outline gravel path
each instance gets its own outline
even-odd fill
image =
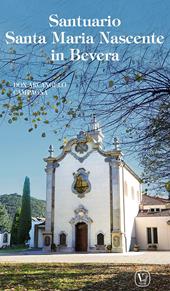
[[[150,252],[152,251],[144,252],[132,252],[121,254],[106,253],[94,254],[90,253],[84,254],[46,254],[42,252],[33,252],[29,251],[29,252],[20,253],[16,254],[0,254],[0,263],[9,263],[7,262],[14,263],[114,263],[118,264],[119,263],[152,264],[170,264],[170,252],[166,251],[162,252],[160,251]]]

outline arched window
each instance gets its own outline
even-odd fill
[[[44,242],[45,246],[50,246],[50,241],[51,243],[50,236],[45,236]]]
[[[125,182],[124,185],[124,192],[127,197],[128,195],[128,189],[127,182]]]
[[[135,198],[134,188],[132,186],[131,189],[132,200],[136,199]]]
[[[140,193],[141,192],[137,191],[137,199],[140,203]]]
[[[104,245],[104,235],[101,233],[100,232],[97,236],[97,245]]]
[[[66,234],[62,232],[61,234],[60,232],[60,245],[62,246],[66,246]]]
[[[3,243],[8,243],[8,234],[6,232],[3,236]]]

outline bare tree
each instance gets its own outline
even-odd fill
[[[169,105],[170,83],[169,58],[169,50],[162,46],[153,50],[151,47],[142,47],[138,48],[130,46],[125,48],[114,47],[114,51],[119,51],[121,58],[120,62],[90,60],[86,62],[80,61],[71,61],[67,59],[60,63],[53,63],[44,49],[40,51],[38,45],[33,46],[28,46],[26,52],[16,52],[14,48],[10,48],[8,52],[1,48],[1,60],[0,60],[2,80],[0,84],[1,94],[0,101],[2,108],[0,115],[1,119],[12,123],[22,118],[29,123],[29,127],[28,131],[35,129],[41,124],[50,124],[51,127],[61,138],[83,124],[88,124],[91,114],[95,113],[107,137],[109,143],[115,134],[119,134],[123,145],[134,151],[134,148],[138,153],[145,168],[144,175],[144,180],[154,182],[159,182],[159,186],[164,185],[168,178],[168,173],[169,153],[168,148],[169,136]],[[80,49],[88,52],[97,52],[101,50],[99,44],[95,49],[89,46]],[[46,130],[43,130],[42,137],[45,137]],[[67,86],[62,86],[63,82]]]

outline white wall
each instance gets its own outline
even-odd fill
[[[37,222],[32,220],[31,229],[29,233],[30,238],[29,242],[29,246],[32,247],[34,247],[34,237],[35,225]]]
[[[132,243],[132,246],[135,242],[135,235],[136,237],[135,228],[135,218],[137,215],[139,210],[140,198],[140,192],[141,192],[140,188],[140,184],[138,180],[125,168],[123,168],[123,172],[122,174],[124,178],[124,198],[125,218],[124,216],[125,222],[125,233],[126,237],[127,251],[129,251]],[[133,188],[133,194],[132,191],[132,186]]]
[[[36,220],[32,220],[31,231],[30,229],[29,236],[30,236],[29,245],[31,248],[35,247],[34,242],[35,237],[34,239],[35,236],[35,225],[41,224],[43,221]],[[39,242],[39,238],[41,241],[41,237],[40,239],[39,237],[39,233],[38,236],[38,240]]]
[[[156,209],[157,208],[162,209],[166,209],[166,205],[164,204],[165,205],[161,204],[159,205],[142,205],[142,209],[145,210],[150,210],[151,208],[154,209],[152,208]]]
[[[43,238],[43,236],[44,228],[39,228],[38,231],[38,248],[43,248],[44,243]]]
[[[69,154],[60,162],[60,166],[56,170],[55,209],[54,239],[54,241],[57,245],[59,242],[59,232],[64,231],[67,235],[67,246],[71,248],[72,246],[72,240],[75,240],[72,236],[72,226],[69,222],[75,215],[74,210],[78,208],[82,204],[88,211],[88,216],[94,221],[91,225],[90,238],[90,247],[94,247],[96,243],[96,238],[97,234],[101,231],[105,234],[105,245],[110,244],[110,187],[109,168],[109,164],[104,161],[105,157],[101,156],[97,151],[91,153],[90,156],[81,163],[70,154]],[[85,168],[85,170],[90,172],[89,176],[89,180],[91,184],[91,191],[86,194],[84,198],[80,198],[75,194],[71,190],[74,179],[73,174],[80,168]]]
[[[135,221],[136,225],[136,231],[138,244],[139,244],[141,249],[147,249],[147,235],[146,228],[149,227],[157,227],[158,229],[158,250],[170,250],[170,225],[167,224],[167,221],[170,220],[170,216],[160,217],[162,216],[157,216],[155,217],[136,217]]]

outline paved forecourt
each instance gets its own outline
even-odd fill
[[[159,251],[151,252],[153,251],[139,252],[131,252],[122,254],[114,253],[106,253],[94,254],[90,253],[82,254],[84,253],[64,254],[46,254],[42,252],[34,252],[28,251],[30,252],[25,252],[17,254],[0,254],[0,263],[57,263],[113,263],[117,264],[121,263],[138,264],[170,264],[170,251],[165,251],[163,252]]]

